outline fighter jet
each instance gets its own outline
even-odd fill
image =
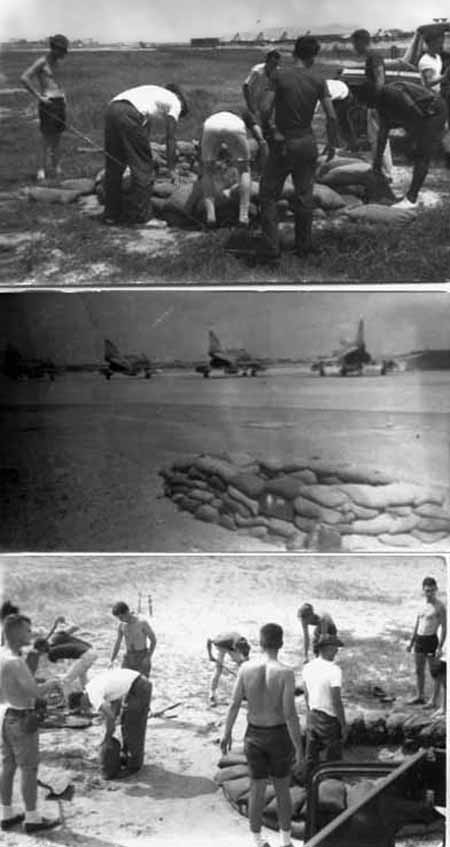
[[[311,365],[311,370],[321,376],[337,375],[342,376],[354,375],[358,376],[365,375],[384,375],[392,368],[387,361],[376,362],[367,350],[364,337],[364,320],[360,317],[356,337],[353,342],[342,341],[339,349],[329,357],[320,359]]]
[[[227,375],[255,376],[260,373],[266,370],[266,367],[260,359],[255,359],[244,348],[232,349],[227,349],[223,348],[221,343],[214,331],[209,330],[209,363],[201,364],[196,367],[196,372],[202,374],[205,378],[209,377],[212,370],[221,370]]]
[[[148,357],[143,354],[122,354],[118,349],[115,344],[108,339],[104,340],[104,358],[106,364],[101,367],[100,371],[109,381],[114,373],[121,373],[130,376],[136,376],[143,371],[145,379],[150,379],[152,372],[152,366]]]
[[[57,371],[55,364],[49,360],[41,359],[27,359],[23,357],[19,350],[12,345],[8,344],[4,352],[3,365],[2,371],[4,375],[13,380],[30,379],[39,379],[47,377],[52,381],[54,381]]]

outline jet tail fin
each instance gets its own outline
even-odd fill
[[[218,352],[222,352],[222,346],[220,341],[216,335],[213,330],[209,330],[209,353],[213,355]]]
[[[364,347],[365,343],[364,334],[364,321],[361,317],[359,321],[355,342],[356,347]]]
[[[118,355],[119,353],[118,348],[108,339],[104,339],[104,355],[106,360],[110,358]]]

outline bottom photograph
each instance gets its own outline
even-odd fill
[[[447,562],[443,556],[271,555],[263,556],[1,556],[0,722],[1,726],[1,824],[9,845],[55,844],[100,847],[182,844],[225,847],[309,845],[383,847],[444,844],[446,815],[446,624]]]

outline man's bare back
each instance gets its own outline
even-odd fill
[[[294,690],[294,672],[274,659],[264,657],[256,662],[247,663],[241,667],[239,674],[242,683],[243,691],[248,703],[248,722],[256,726],[275,726],[286,723],[286,705]]]

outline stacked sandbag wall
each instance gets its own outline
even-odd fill
[[[367,710],[352,714],[347,711],[348,736],[346,747],[395,747],[402,745],[405,753],[432,746],[446,749],[446,718],[433,719],[429,716],[394,711],[390,713]],[[220,758],[215,776],[216,784],[222,788],[226,798],[234,808],[244,815],[248,814],[250,783],[248,767],[244,753],[238,750]],[[360,798],[352,797],[353,788],[345,785],[343,781],[335,779],[326,779],[321,783],[319,791],[319,806],[322,813],[330,812],[333,817]],[[291,833],[294,838],[304,839],[307,811],[307,792],[305,787],[297,784],[293,774],[290,789],[292,808]],[[263,823],[269,828],[278,829],[277,805],[272,784],[267,784],[265,794]],[[414,823],[402,829],[401,834],[425,834],[441,828],[435,822],[427,823],[426,818],[421,824],[413,817]],[[351,754],[344,755],[344,760],[351,760]],[[364,786],[353,786],[360,793]],[[369,790],[371,783],[365,786]]]
[[[396,481],[389,473],[350,464],[335,464],[317,460],[294,461],[287,463],[246,459],[242,462],[231,456],[201,455],[175,461],[171,466],[160,471],[164,484],[164,494],[173,500],[179,509],[190,512],[199,520],[217,524],[231,531],[269,541],[277,539],[289,550],[303,549],[346,550],[364,549],[375,540],[388,547],[402,548],[441,543],[450,536],[450,518],[445,491],[427,489],[417,484]]]

